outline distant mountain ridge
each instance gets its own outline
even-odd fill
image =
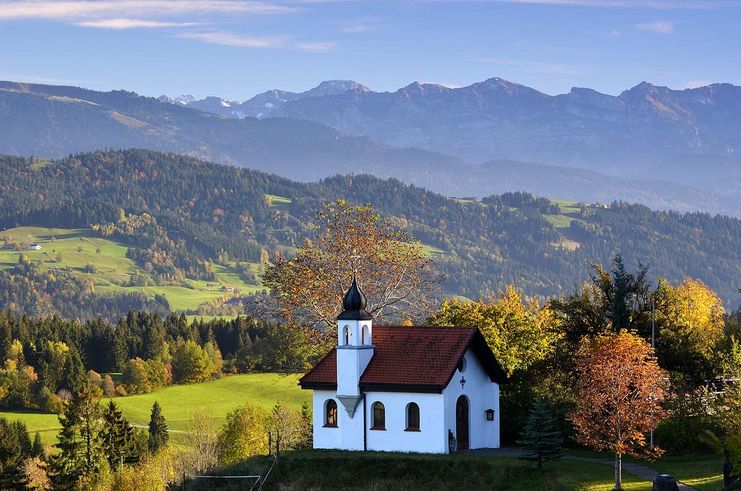
[[[717,160],[717,173],[698,178],[707,167],[690,159],[682,164],[683,174],[658,167],[674,165],[665,159],[656,167],[658,178],[642,179],[612,176],[604,173],[565,166],[542,165],[522,160],[497,158],[478,165],[442,153],[408,147],[395,147],[364,136],[348,136],[333,128],[309,120],[272,117],[239,119],[192,108],[186,97],[177,102],[167,102],[125,91],[98,92],[81,88],[7,82],[0,83],[0,153],[48,158],[59,158],[76,152],[110,148],[141,148],[179,153],[220,163],[253,168],[301,181],[311,181],[342,173],[368,173],[383,178],[391,177],[449,196],[483,196],[521,190],[541,195],[591,203],[618,200],[643,203],[653,208],[718,213],[741,216],[741,199],[737,193],[725,195],[718,191],[740,185],[726,174],[739,171],[733,156]],[[320,84],[317,88],[289,97],[299,97],[287,102],[287,93],[272,91],[261,95],[263,101],[283,99],[282,105],[304,101],[333,101],[337,97],[365,98],[370,89],[354,82],[337,81]],[[409,98],[446,93],[453,89],[427,84],[406,88]],[[502,83],[501,88],[512,93],[522,92],[534,100],[549,97],[532,90]],[[674,184],[667,182],[669,177],[683,177]],[[259,105],[256,97],[251,104]]]
[[[173,103],[229,117],[244,118],[249,117],[260,118],[267,117],[285,103],[310,97],[319,97],[337,95],[350,91],[371,92],[368,88],[356,82],[348,80],[331,80],[322,82],[317,87],[301,92],[293,92],[274,89],[259,94],[243,102],[227,100],[216,96],[210,96],[202,99],[198,99],[191,95],[184,95],[173,98],[164,95],[159,97],[160,101]]]
[[[553,96],[497,77],[464,87],[451,88],[440,85],[413,83],[393,92],[374,92],[356,83],[349,85],[346,90],[324,95],[287,99],[262,112],[261,117],[285,117],[319,122],[348,135],[364,136],[392,145],[420,148],[452,155],[473,163],[502,159],[582,168],[625,177],[675,180],[681,184],[696,184],[684,171],[675,177],[671,171],[673,162],[725,160],[734,169],[730,174],[723,169],[706,191],[725,193],[737,192],[738,179],[734,180],[741,163],[741,88],[727,83],[676,91],[644,82],[614,97],[588,88],[574,88],[568,93]]]
[[[367,172],[385,175],[397,168],[402,172],[401,178],[417,176],[423,179],[443,168],[452,173],[462,163],[459,159],[432,152],[408,148],[397,148],[375,142],[365,137],[349,137],[323,125],[309,121],[274,118],[260,120],[253,118],[238,119],[228,118],[124,91],[99,92],[80,88],[0,81],[0,153],[51,158],[63,157],[71,153],[108,148],[142,148],[180,153],[217,162],[272,172],[298,180],[315,180],[339,173]]]

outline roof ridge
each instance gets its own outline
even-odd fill
[[[447,326],[425,325],[414,325],[410,326],[398,325],[376,325],[372,328],[390,328],[413,329],[439,329],[444,330],[455,329],[459,329],[476,330],[476,327],[468,326]]]

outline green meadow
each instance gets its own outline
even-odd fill
[[[304,402],[309,402],[311,398],[310,392],[301,390],[298,386],[298,374],[288,374],[257,373],[257,374],[234,375],[203,383],[186,385],[173,385],[152,393],[113,398],[131,423],[137,426],[146,426],[149,422],[151,407],[155,401],[159,402],[170,429],[177,431],[186,430],[190,419],[195,411],[203,410],[211,416],[216,428],[222,424],[227,413],[236,407],[248,403],[269,409],[278,403],[299,410]],[[45,443],[54,443],[59,426],[58,415],[25,411],[0,411],[0,416],[12,420],[24,420],[32,436],[37,430]],[[102,399],[102,403],[107,404],[108,399]]]
[[[43,247],[39,250],[24,249],[20,251],[4,249],[0,250],[0,270],[12,268],[18,261],[19,253],[25,254],[30,260],[39,264],[42,270],[68,268],[81,277],[92,277],[95,283],[95,292],[102,295],[138,291],[152,298],[157,294],[166,297],[173,311],[193,311],[203,304],[218,299],[228,298],[234,294],[220,290],[223,285],[233,285],[242,295],[261,290],[261,286],[245,282],[234,266],[214,265],[217,280],[213,282],[190,280],[178,285],[128,286],[129,278],[136,273],[147,275],[133,260],[126,257],[127,245],[95,236],[90,229],[68,229],[33,227],[17,227],[0,232],[0,241],[4,238],[13,243],[38,243]],[[88,265],[94,266],[94,273],[86,273]],[[252,271],[257,271],[259,265],[251,264]]]

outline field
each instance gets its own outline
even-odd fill
[[[279,206],[293,203],[291,199],[286,197],[275,195],[270,194],[266,194],[266,198],[271,206]]]
[[[88,229],[68,229],[29,227],[19,227],[0,232],[0,240],[4,237],[12,243],[37,243],[41,246],[40,250],[23,249],[21,252],[40,265],[43,270],[55,268],[70,268],[77,276],[94,278],[96,293],[105,294],[139,291],[151,298],[158,294],[166,297],[173,311],[193,311],[203,304],[216,299],[227,298],[233,294],[221,290],[222,285],[233,285],[240,293],[245,294],[260,290],[261,286],[245,282],[234,268],[221,265],[213,265],[218,281],[212,282],[189,280],[182,285],[166,286],[127,286],[129,278],[135,273],[146,274],[134,261],[126,257],[127,245],[110,240],[97,237]],[[17,263],[19,251],[3,249],[0,253],[0,270],[12,268]],[[94,266],[96,272],[92,273],[85,272],[88,265]],[[252,268],[255,272],[259,265],[253,264]]]
[[[566,229],[570,227],[572,221],[578,219],[578,217],[580,210],[576,203],[574,202],[559,200],[551,200],[551,203],[556,204],[560,207],[560,214],[557,215],[549,214],[543,216],[557,229]]]
[[[226,414],[234,408],[247,402],[269,409],[279,402],[283,405],[300,409],[303,402],[310,400],[310,394],[300,389],[297,384],[298,375],[266,374],[231,375],[218,380],[188,385],[174,385],[153,393],[113,398],[133,425],[144,426],[148,424],[152,405],[156,400],[160,403],[169,428],[178,431],[186,429],[193,411],[203,409],[213,416],[215,426],[221,425]],[[37,430],[41,433],[43,441],[47,443],[54,443],[59,426],[57,415],[31,412],[4,411],[0,413],[0,417],[24,420],[32,436]]]

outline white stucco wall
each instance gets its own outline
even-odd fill
[[[442,394],[419,393],[367,392],[365,404],[368,416],[368,428],[372,427],[372,405],[377,401],[384,404],[386,421],[385,430],[367,430],[367,450],[431,453],[445,453],[447,449],[447,444],[441,435],[444,434],[444,402]],[[416,403],[419,407],[420,425],[420,431],[405,431],[407,422],[406,413],[407,405],[412,402]]]
[[[443,392],[445,404],[445,435],[450,430],[456,435],[456,406],[458,398],[462,395],[467,396],[469,403],[469,448],[498,448],[500,444],[500,422],[501,418],[499,404],[499,385],[491,381],[474,354],[470,350],[465,353],[466,368],[463,373],[456,371],[449,384]],[[487,421],[485,411],[490,408],[494,410],[494,421]],[[462,388],[460,381],[463,376],[466,381]]]
[[[337,396],[336,390],[315,390],[313,394],[314,448],[331,449],[390,451],[432,453],[446,453],[448,449],[448,430],[456,433],[456,403],[459,396],[464,395],[469,399],[469,434],[470,448],[496,448],[500,446],[500,426],[499,385],[491,382],[473,353],[469,351],[466,355],[466,369],[462,374],[457,369],[449,385],[442,394],[390,392],[368,392],[351,419]],[[420,410],[420,432],[406,432],[406,405],[411,402],[417,403]],[[325,404],[329,398],[335,399],[338,409],[338,428],[324,428]],[[386,430],[372,430],[372,404],[377,401],[383,403],[385,408]],[[494,421],[486,421],[485,409],[495,409]],[[459,383],[462,376],[467,380],[463,388]]]
[[[341,436],[340,429],[342,426],[341,415],[345,412],[341,403],[337,400],[335,391],[321,390],[313,390],[313,447],[319,449],[337,449],[341,448]],[[338,428],[324,428],[325,408],[325,404],[328,399],[334,399],[338,408]]]

